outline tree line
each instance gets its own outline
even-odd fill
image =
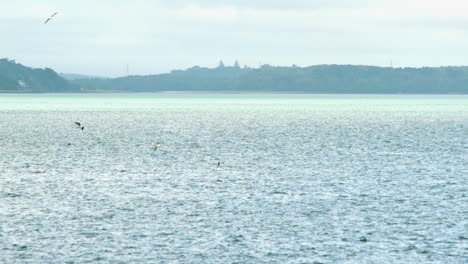
[[[0,92],[146,92],[179,91],[234,92],[279,92],[314,93],[371,94],[468,94],[468,67],[442,67],[400,68],[348,65],[319,65],[307,67],[280,67],[265,65],[258,68],[240,67],[238,61],[232,66],[225,66],[222,60],[217,68],[208,68],[196,66],[185,70],[175,70],[165,74],[138,76],[129,76],[118,78],[80,78],[69,80],[63,78],[50,68],[36,69],[27,67],[7,59],[0,59]]]
[[[13,60],[5,59],[0,59],[0,92],[81,92],[79,85],[73,84],[59,76],[56,72],[49,68],[42,69],[34,68],[30,68],[17,63]]]
[[[221,64],[216,68],[204,68],[196,66],[185,70],[176,70],[166,74],[142,76],[131,76],[109,79],[84,79],[73,81],[85,91],[155,92],[164,91],[207,91],[240,92],[245,91],[278,92],[365,94],[468,94],[468,67],[445,67],[403,68],[345,65],[321,65],[302,68],[297,66],[285,67],[276,67],[268,65],[264,65],[259,68],[239,67],[238,65],[227,67]]]

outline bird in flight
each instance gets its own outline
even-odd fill
[[[215,171],[219,171],[220,170],[220,166],[221,164],[218,160],[216,168],[212,169]]]
[[[56,12],[53,14],[48,18],[47,19],[44,23],[45,24],[47,24],[54,16],[58,14],[58,12]]]
[[[154,150],[156,150],[161,147],[161,145],[158,141],[158,143],[156,143],[155,147],[154,145]]]
[[[80,125],[82,124],[78,122],[74,122],[77,126],[77,128],[81,128],[79,129],[84,130],[84,126],[82,125]]]

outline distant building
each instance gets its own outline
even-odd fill
[[[27,87],[27,83],[22,80],[19,80],[18,83],[21,88],[26,88]]]

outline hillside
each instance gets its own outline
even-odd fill
[[[335,65],[320,65],[303,68],[299,67],[276,67],[265,65],[258,69],[222,66],[215,68],[194,67],[183,71],[177,70],[167,74],[140,76],[132,76],[110,79],[83,79],[73,81],[85,91],[91,92],[96,91],[143,92],[176,91],[228,91],[289,92],[320,93],[334,93],[405,94],[468,94],[468,67],[408,68],[389,68],[369,66]]]
[[[16,61],[5,59],[0,59],[0,92],[79,92],[80,90],[78,85],[70,83],[58,75],[56,72],[49,68],[41,69],[27,67],[15,62]]]
[[[166,74],[139,76],[131,76],[119,78],[86,78],[87,76],[75,74],[58,74],[50,68],[40,69],[30,68],[6,59],[0,59],[0,92],[146,92],[179,91],[234,92],[283,92],[306,93],[379,94],[468,94],[468,67],[436,67],[414,68],[390,68],[370,66],[338,65],[321,65],[306,67],[277,67],[265,65],[259,68],[239,67],[238,65],[227,67],[222,64],[215,68],[205,68],[196,66],[185,70],[175,70]]]
[[[59,73],[59,76],[65,79],[66,80],[70,80],[87,79],[103,79],[104,77],[97,76],[91,75],[78,74],[72,73]]]

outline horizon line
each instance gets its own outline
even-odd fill
[[[75,72],[69,72],[59,71],[53,68],[49,67],[41,67],[29,66],[16,61],[15,59],[11,59],[7,57],[2,57],[0,60],[6,60],[27,67],[35,69],[44,69],[48,68],[53,70],[60,75],[68,74],[73,75],[77,75],[88,76],[98,78],[122,78],[132,76],[149,76],[154,75],[169,74],[175,71],[184,71],[195,68],[214,69],[218,68],[230,68],[251,69],[260,69],[263,67],[290,68],[296,67],[302,69],[306,68],[322,66],[355,66],[383,68],[403,69],[410,68],[416,69],[431,68],[459,68],[468,67],[468,65],[451,65],[429,66],[394,66],[392,62],[389,66],[384,66],[368,64],[347,64],[329,63],[313,64],[306,66],[301,66],[296,64],[292,64],[288,66],[284,65],[277,65],[266,63],[257,66],[242,65],[244,66],[236,66],[236,62],[234,65],[224,65],[220,67],[220,65],[214,67],[195,65],[185,68],[176,68],[165,72],[145,74],[141,73],[135,74],[117,75],[109,76],[104,76],[97,74],[91,74]],[[126,69],[130,64],[125,64]],[[220,64],[221,62],[224,60],[220,60]]]

